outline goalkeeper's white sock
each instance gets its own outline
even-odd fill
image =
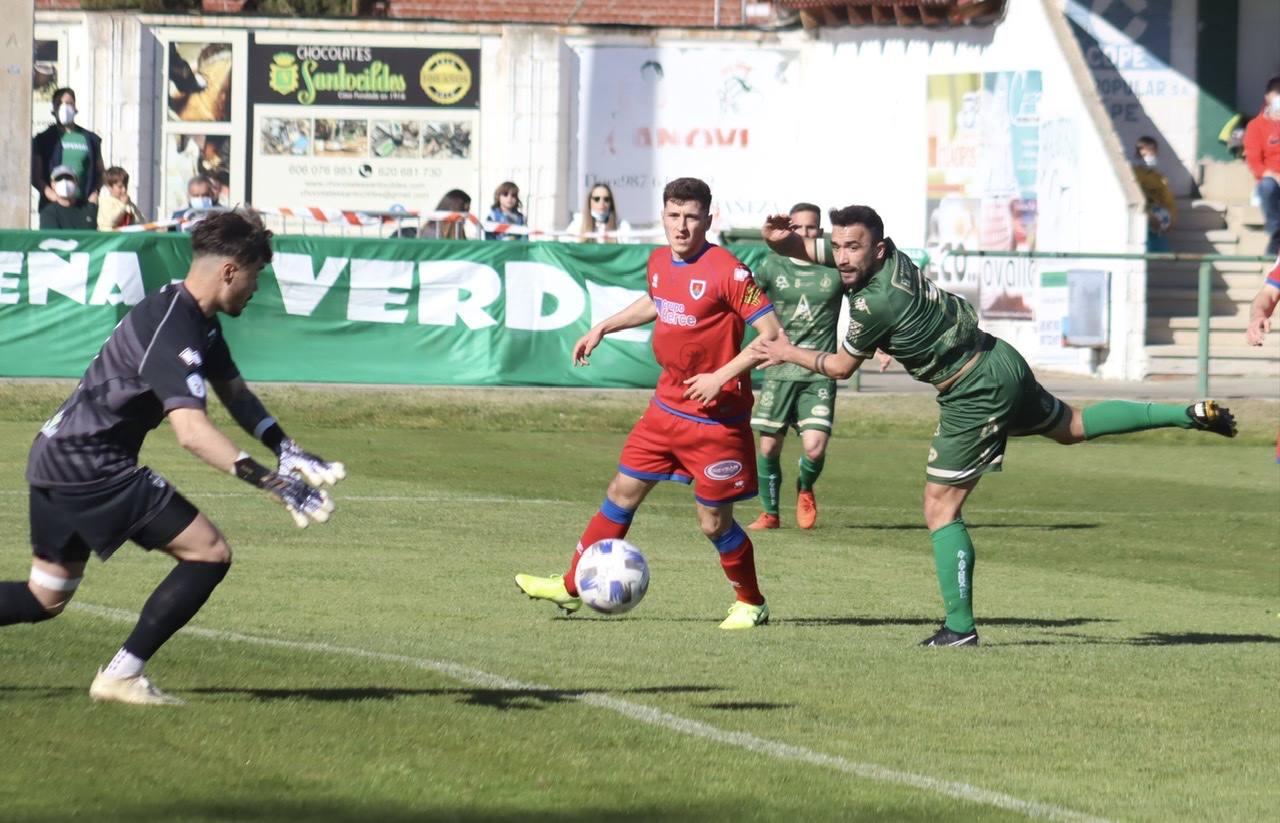
[[[108,676],[120,679],[125,679],[140,676],[143,672],[146,661],[121,648],[103,672]]]

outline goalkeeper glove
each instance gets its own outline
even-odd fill
[[[236,476],[262,490],[286,508],[299,528],[306,528],[311,520],[322,523],[328,520],[335,507],[327,492],[312,487],[298,477],[270,471],[243,451],[232,467]]]
[[[311,485],[317,487],[326,485],[331,486],[345,478],[345,465],[340,462],[328,462],[318,456],[303,450],[296,442],[289,438],[285,438],[280,442],[279,459],[277,473],[283,476],[300,475]]]

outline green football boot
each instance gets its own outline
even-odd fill
[[[582,603],[581,599],[570,594],[565,586],[563,577],[559,575],[544,577],[525,574],[518,574],[515,578],[515,582],[519,589],[531,599],[541,599],[550,601],[568,614],[572,614],[581,608]]]
[[[755,605],[738,601],[729,608],[727,618],[720,624],[719,628],[729,630],[748,629],[767,624],[769,619],[769,610],[766,603]]]

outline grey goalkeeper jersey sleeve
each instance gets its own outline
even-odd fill
[[[177,408],[206,408],[206,379],[229,380],[239,375],[225,342],[218,319],[204,317],[196,301],[183,285],[176,283],[146,297],[122,319],[89,366],[76,389],[36,435],[29,454],[26,478],[34,486],[66,489],[89,488],[111,482],[134,471],[145,436],[160,424],[167,413]]]

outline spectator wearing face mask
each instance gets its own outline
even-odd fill
[[[171,219],[181,221],[180,231],[189,232],[212,209],[216,208],[213,196],[213,186],[209,179],[200,174],[188,180],[188,206],[173,212]]]
[[[104,165],[101,152],[101,140],[98,135],[76,124],[77,111],[75,92],[69,88],[59,88],[54,93],[52,100],[52,111],[56,122],[32,139],[32,185],[40,193],[39,210],[43,210],[48,203],[57,199],[52,186],[54,169],[65,166],[73,171],[77,184],[77,202],[96,204],[103,181]]]
[[[114,166],[107,169],[104,175],[105,186],[99,200],[97,218],[97,228],[101,231],[111,231],[130,225],[140,224],[146,221],[140,211],[130,198],[128,193],[129,175],[122,167]]]
[[[1149,136],[1143,136],[1136,140],[1134,174],[1146,200],[1146,212],[1148,220],[1147,252],[1169,252],[1171,248],[1167,235],[1177,217],[1176,203],[1165,176],[1158,171],[1159,147],[1156,140]]]
[[[577,234],[576,242],[617,243],[619,233],[625,234],[632,228],[627,221],[619,219],[615,199],[611,189],[607,184],[597,183],[588,190],[582,212],[574,214],[565,232]]]
[[[53,197],[39,210],[39,229],[44,230],[63,230],[67,229],[96,230],[98,205],[82,199],[75,170],[68,165],[61,165],[54,168],[51,173],[50,193]]]
[[[1280,254],[1280,76],[1269,79],[1266,89],[1263,108],[1247,125],[1243,142],[1246,163],[1257,181],[1256,193],[1264,213],[1265,228],[1269,235],[1269,239],[1266,251],[1267,256]]]

